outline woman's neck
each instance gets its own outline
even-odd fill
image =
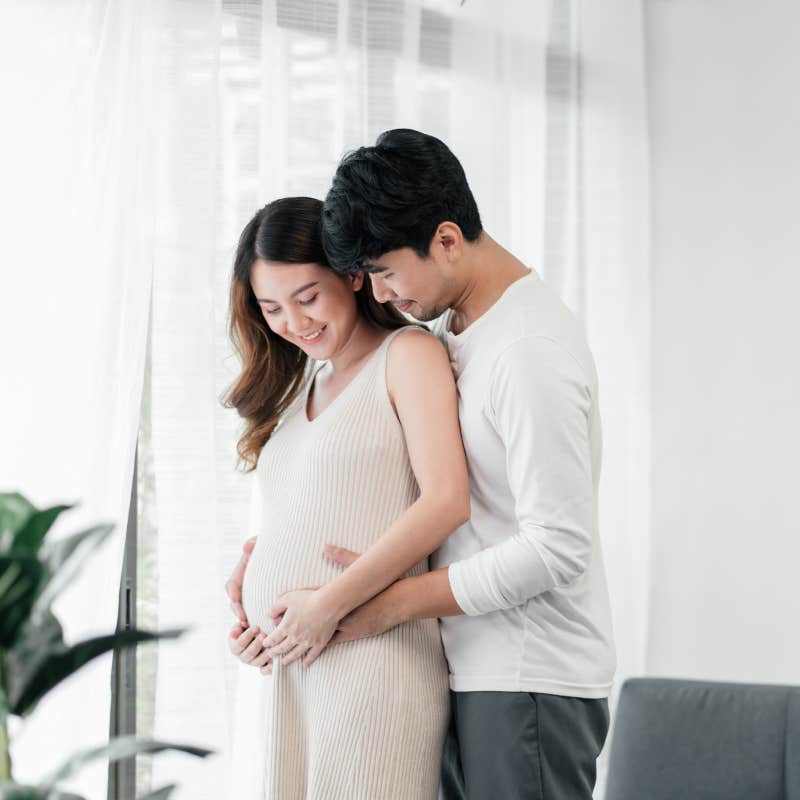
[[[383,340],[386,334],[385,329],[374,326],[362,317],[359,316],[353,329],[345,344],[341,347],[339,351],[330,357],[331,372],[341,374],[345,374],[364,360]]]

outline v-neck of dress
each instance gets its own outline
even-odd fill
[[[307,424],[313,424],[322,417],[333,407],[350,391],[352,386],[358,382],[365,373],[366,369],[374,360],[385,344],[389,337],[388,334],[372,352],[356,373],[341,390],[313,419],[309,419],[308,412],[308,403],[311,392],[315,384],[318,373],[330,361],[323,361],[320,365],[316,367],[307,384],[304,395],[302,414],[304,419]]]

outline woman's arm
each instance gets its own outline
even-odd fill
[[[387,386],[403,430],[410,461],[420,490],[418,498],[359,559],[334,580],[320,589],[339,619],[377,594],[440,546],[453,530],[469,518],[469,486],[466,462],[458,419],[458,403],[455,384],[446,352],[440,342],[430,334],[419,331],[414,334],[399,334],[391,344],[387,356]]]
[[[420,490],[419,497],[362,556],[334,580],[312,593],[297,597],[297,608],[292,608],[292,593],[285,593],[283,602],[276,605],[272,613],[284,614],[282,622],[264,642],[274,655],[287,655],[282,662],[286,664],[308,652],[303,664],[310,664],[323,649],[341,619],[381,591],[436,549],[452,531],[469,518],[469,486],[466,462],[458,421],[458,402],[455,384],[447,355],[441,343],[429,333],[418,331],[398,335],[390,344],[387,355],[387,388],[402,426],[411,465]]]

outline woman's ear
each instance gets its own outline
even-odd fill
[[[360,271],[359,272],[351,274],[349,276],[354,293],[358,291],[362,288],[364,280],[364,273]]]

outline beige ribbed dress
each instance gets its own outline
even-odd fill
[[[283,669],[279,657],[273,665],[270,702],[264,704],[264,744],[263,797],[273,800],[436,800],[442,747],[449,713],[448,674],[436,619],[405,623],[382,635],[328,647],[308,669],[295,661]],[[363,553],[418,497],[418,488],[408,458],[403,433],[388,396],[385,380],[386,351],[396,335],[429,335],[423,332],[403,334],[404,328],[390,333],[339,396],[311,422],[306,415],[309,382],[260,454],[257,469],[263,513],[256,543],[243,582],[243,603],[249,622],[270,631],[268,613],[280,591],[324,584],[341,572],[322,555],[324,542],[335,543]],[[417,574],[428,569],[425,561],[408,573]]]

